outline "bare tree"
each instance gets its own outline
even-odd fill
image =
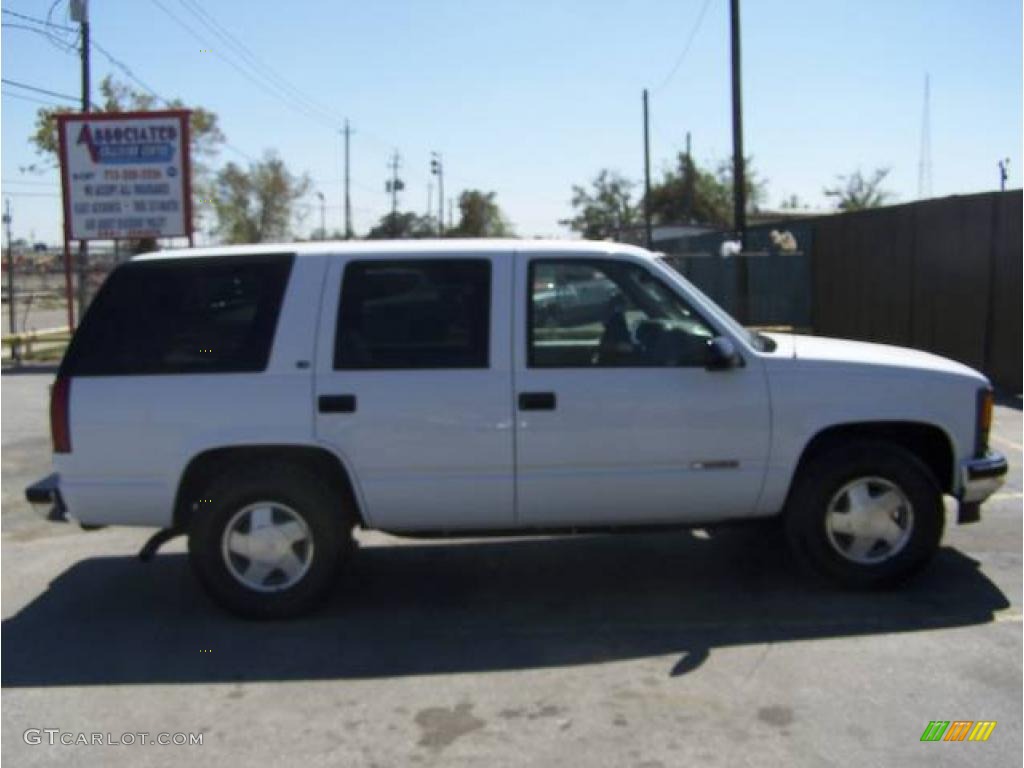
[[[882,206],[892,198],[892,193],[881,188],[882,183],[891,169],[885,168],[879,168],[874,171],[868,179],[859,170],[847,176],[837,176],[837,186],[824,188],[823,193],[828,197],[835,199],[839,210],[850,211],[862,210]]]

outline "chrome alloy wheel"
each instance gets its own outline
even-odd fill
[[[274,592],[288,589],[300,581],[308,571],[313,561],[314,547],[311,531],[302,516],[289,507],[277,502],[264,501],[251,504],[241,509],[230,519],[222,535],[222,556],[232,576],[247,588],[261,592]]]
[[[844,558],[860,565],[876,565],[893,557],[903,549],[911,538],[914,520],[912,504],[902,490],[891,481],[878,477],[861,477],[845,485],[833,496],[828,505],[825,521],[827,537],[832,547]]]

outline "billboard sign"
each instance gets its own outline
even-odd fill
[[[184,236],[191,237],[191,181],[189,151],[188,110],[71,114],[57,115],[66,239],[71,240],[96,240],[154,238]]]

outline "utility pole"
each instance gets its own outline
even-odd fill
[[[742,124],[741,49],[740,19],[739,0],[730,0],[731,17],[732,114],[734,167],[733,171],[734,227],[742,249],[737,265],[737,313],[740,323],[749,322],[749,276],[748,265],[742,253],[747,248],[746,235],[746,198]]]
[[[438,236],[443,238],[444,232],[444,198],[443,175],[443,164],[441,155],[437,152],[431,152],[431,174],[438,177],[439,202],[438,221]]]
[[[6,230],[7,246],[7,282],[9,313],[9,333],[13,335],[16,331],[15,287],[14,282],[14,265],[11,226],[12,220],[10,210],[10,200],[6,199],[2,220]],[[20,362],[20,353],[17,344],[12,343],[12,356],[16,362]]]
[[[998,163],[1000,174],[1000,191],[1005,191],[1008,178],[1008,171],[1010,162],[1010,158],[1006,158]]]
[[[732,82],[732,113],[734,168],[733,178],[734,206],[734,227],[743,247],[746,248],[745,237],[746,224],[745,209],[745,175],[743,145],[741,75],[740,23],[739,10],[739,0],[730,0],[731,10],[731,48]]]
[[[316,194],[320,201],[321,223],[321,240],[327,240],[326,221],[326,213],[325,196],[321,191],[317,191]]]
[[[685,200],[685,218],[687,224],[693,221],[694,169],[691,150],[691,134],[687,130],[686,137],[685,176],[684,183],[686,199]]]
[[[345,240],[351,239],[353,235],[351,224],[350,176],[350,136],[352,132],[350,128],[349,122],[346,118],[344,130],[342,132],[344,136],[344,224]]]
[[[88,14],[88,0],[72,0],[71,5],[72,19],[80,23],[81,31],[81,112],[86,113],[90,112],[90,28]],[[77,268],[78,284],[78,310],[79,323],[84,312],[87,299],[87,291],[86,278],[88,254],[88,242],[84,240],[79,240],[79,256]]]
[[[653,243],[650,196],[651,192],[650,177],[649,117],[649,107],[648,90],[643,88],[643,100],[644,166],[644,183],[645,187],[644,202],[644,213],[646,246],[649,250],[653,248]]]
[[[385,190],[391,194],[391,228],[393,238],[398,236],[397,228],[398,223],[397,216],[397,198],[398,192],[404,188],[404,184],[398,177],[398,170],[400,166],[400,157],[398,151],[394,150],[389,166],[392,174],[391,179],[385,183]]]
[[[453,220],[453,215],[454,199],[449,197],[448,202],[448,227],[450,231],[454,227]],[[443,213],[443,207],[442,210]]]

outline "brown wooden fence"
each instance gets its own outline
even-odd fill
[[[986,373],[997,386],[1018,394],[1022,387],[1022,192],[1018,191],[952,197],[814,219],[811,256],[812,323],[815,334],[883,342],[928,350],[963,362]]]

